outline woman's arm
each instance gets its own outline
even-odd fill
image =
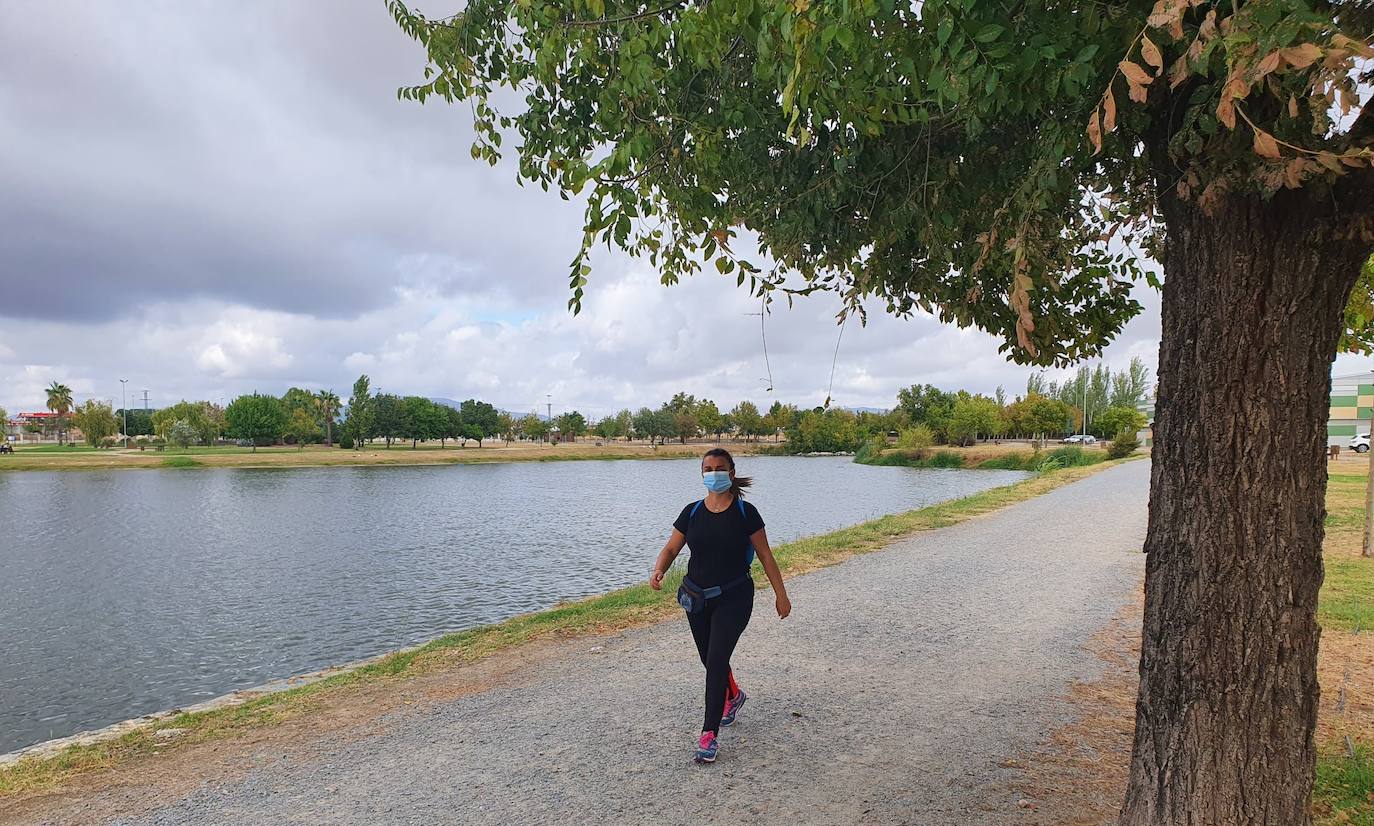
[[[658,555],[649,583],[654,590],[662,590],[662,580],[667,571],[686,543],[686,536],[674,527],[665,545]]]
[[[786,618],[790,614],[791,606],[779,568],[771,551],[766,534],[766,529],[761,528],[750,537],[755,552],[762,564],[766,575],[775,594],[775,606],[780,619]]]

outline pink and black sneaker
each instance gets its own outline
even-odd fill
[[[724,711],[721,721],[721,726],[730,726],[735,720],[738,712],[748,698],[744,691],[741,689],[731,698],[727,699],[726,705]]]
[[[694,757],[694,762],[699,763],[711,763],[715,761],[718,749],[717,737],[715,733],[711,732],[703,732],[700,736]]]

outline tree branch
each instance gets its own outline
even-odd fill
[[[680,2],[676,2],[661,8],[613,18],[602,18],[594,20],[579,21],[575,20],[564,21],[563,25],[570,27],[588,27],[614,24],[633,21],[645,18],[657,16],[679,8],[684,4]]]

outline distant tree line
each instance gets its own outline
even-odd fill
[[[1030,376],[1025,394],[1008,401],[1002,387],[990,396],[920,384],[900,389],[893,409],[881,412],[819,407],[809,410],[775,400],[765,413],[746,400],[723,412],[714,401],[680,392],[656,408],[625,409],[594,422],[576,409],[549,419],[534,413],[519,417],[473,398],[454,406],[422,397],[372,393],[368,375],[359,376],[345,405],[333,391],[290,388],[280,397],[252,393],[235,398],[225,408],[208,401],[182,401],[159,410],[115,410],[95,400],[73,408],[70,389],[55,382],[48,390],[50,409],[57,413],[55,426],[61,438],[68,417],[91,445],[111,445],[127,418],[127,436],[175,446],[210,445],[225,437],[256,447],[284,442],[299,446],[321,443],[355,449],[380,440],[388,450],[395,443],[433,442],[483,445],[488,440],[575,441],[590,434],[604,440],[640,440],[655,445],[711,437],[757,441],[769,439],[788,452],[851,452],[878,439],[896,438],[909,446],[967,444],[991,438],[1013,437],[1054,438],[1082,430],[1104,439],[1145,425],[1140,410],[1151,392],[1148,371],[1138,358],[1116,374],[1103,367],[1083,368],[1063,383],[1047,382],[1043,373]]]

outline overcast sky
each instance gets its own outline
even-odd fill
[[[819,404],[826,394],[837,336],[837,300],[827,295],[774,311],[766,327],[773,391],[768,385],[756,303],[730,279],[704,275],[674,288],[661,287],[648,263],[602,254],[581,316],[567,313],[566,268],[579,238],[580,208],[535,188],[518,187],[510,163],[493,168],[471,161],[467,108],[398,102],[394,90],[421,77],[422,51],[395,28],[380,0],[114,3],[0,1],[0,404],[12,413],[43,407],[43,387],[55,379],[71,385],[77,397],[120,400],[120,378],[127,378],[131,401],[146,388],[154,408],[183,398],[221,400],[254,390],[279,394],[291,385],[333,389],[344,397],[360,372],[385,392],[488,400],[511,411],[577,408],[596,417],[626,406],[655,405],[681,389],[729,407],[741,399]],[[1006,362],[988,335],[941,325],[932,319],[894,320],[875,307],[869,326],[846,328],[833,380],[836,405],[890,407],[899,387],[917,382],[978,391],[1022,391],[1029,370]],[[1147,309],[1106,353],[1106,362],[1118,368],[1137,354],[1154,366],[1159,336],[1158,296],[1141,287]]]

